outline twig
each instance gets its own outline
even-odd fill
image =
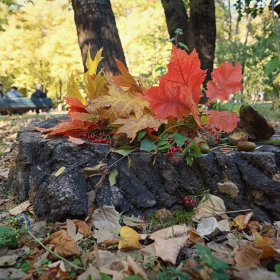
[[[241,210],[229,211],[223,213],[230,213],[243,212],[250,211],[253,209],[243,209]]]

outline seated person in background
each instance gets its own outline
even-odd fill
[[[10,91],[6,93],[6,98],[18,98],[22,97],[22,94],[21,93],[17,91],[17,87],[16,86],[12,86]]]
[[[2,88],[3,86],[1,82],[0,85],[0,99],[4,98],[4,94]]]
[[[37,84],[35,89],[37,90],[31,95],[31,98],[45,98],[47,97],[46,92],[45,94],[42,90],[42,86],[41,84]],[[39,114],[39,109],[36,109],[36,113]]]
[[[37,84],[36,86],[36,90],[31,96],[31,98],[44,98],[48,97],[45,95],[47,94],[42,91],[42,86],[41,84]]]

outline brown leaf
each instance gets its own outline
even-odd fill
[[[158,256],[163,260],[170,263],[175,264],[176,262],[177,257],[181,249],[185,244],[188,238],[188,236],[184,236],[184,237],[171,238],[167,240],[166,240],[162,238],[156,238],[155,241],[155,248],[156,256]]]
[[[83,221],[78,220],[74,219],[73,221],[75,224],[77,228],[78,232],[79,232],[84,235],[84,238],[91,238],[92,236],[92,232],[89,226]]]
[[[234,221],[234,225],[239,227],[237,228],[240,230],[245,229],[247,225],[253,214],[253,212],[251,212],[245,215],[240,215],[236,217],[233,221]]]
[[[260,258],[262,254],[262,250],[256,248],[251,245],[249,245],[241,248],[241,250],[238,250],[235,255],[233,259],[237,262],[236,263],[243,267],[248,269],[253,268],[260,266]]]
[[[78,250],[76,242],[70,237],[68,236],[67,232],[63,230],[59,230],[51,235],[43,241],[44,246],[45,245],[52,244],[56,247],[54,247],[54,252],[61,256],[65,258],[67,257],[79,255],[80,253]]]

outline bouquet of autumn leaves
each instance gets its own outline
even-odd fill
[[[122,62],[116,59],[117,66],[122,75],[109,77],[97,71],[98,64],[103,58],[101,54],[103,49],[99,49],[93,61],[88,52],[86,64],[88,70],[84,75],[86,96],[82,95],[77,86],[73,76],[70,77],[67,90],[67,96],[64,98],[69,106],[69,121],[59,124],[49,129],[36,128],[41,132],[64,136],[79,137],[89,132],[107,127],[113,128],[111,132],[113,138],[125,133],[130,142],[137,138],[141,143],[142,150],[166,150],[170,145],[167,139],[173,138],[178,145],[185,145],[189,129],[198,130],[205,124],[218,126],[221,131],[229,133],[235,129],[239,120],[235,112],[231,113],[226,111],[210,110],[202,110],[199,103],[202,93],[202,84],[205,80],[206,70],[201,70],[198,54],[195,49],[189,54],[173,45],[167,73],[158,79],[158,85],[147,88],[130,74]],[[230,94],[236,93],[242,89],[240,81],[243,77],[241,73],[241,67],[237,62],[235,66],[225,61],[223,64],[212,72],[212,80],[208,81],[206,95],[208,99],[205,105],[209,106],[211,102],[228,100]]]

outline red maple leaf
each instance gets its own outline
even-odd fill
[[[200,60],[197,53],[195,48],[189,56],[186,51],[180,49],[173,45],[172,47],[170,64],[169,62],[168,67],[168,72],[164,76],[159,79],[160,81],[165,80],[172,84],[174,86],[178,86],[182,87],[182,86],[190,88],[193,99],[197,104],[200,99],[202,90],[200,85],[204,82],[206,70],[200,70]]]
[[[162,80],[159,86],[153,86],[149,89],[145,91],[145,95],[141,98],[148,100],[150,104],[150,108],[154,111],[156,117],[160,119],[164,119],[170,116],[174,116],[178,119],[189,116],[190,112],[190,105],[186,102],[186,98],[182,93],[179,86],[173,87],[171,84],[164,80]]]
[[[160,78],[158,87],[152,87],[144,92],[145,96],[142,97],[150,102],[150,108],[154,111],[156,118],[164,119],[170,116],[176,117],[179,120],[192,114],[198,125],[200,125],[198,114],[198,105],[201,94],[201,84],[204,80],[205,70],[200,70],[200,61],[197,52],[194,50],[189,56],[185,51],[181,50],[174,46],[173,45],[171,61],[168,66],[168,70],[167,74]]]
[[[115,59],[117,63],[117,66],[120,71],[122,74],[123,75],[109,77],[119,86],[128,87],[132,92],[133,93],[142,93],[143,91],[142,89],[137,83],[133,77],[128,71],[122,62],[117,59]]]
[[[244,86],[239,81],[244,77],[241,73],[242,70],[240,64],[237,62],[235,66],[225,61],[219,68],[214,69],[211,75],[213,81],[208,81],[207,86],[207,90],[206,95],[209,99],[206,104],[208,106],[213,101],[218,100],[216,99],[223,100],[228,100],[229,95],[237,92],[241,90]]]
[[[205,113],[209,115],[210,115],[209,122],[210,125],[214,125],[219,127],[222,131],[224,131],[228,133],[233,131],[237,126],[237,121],[238,123],[239,119],[236,112],[230,113],[226,111],[210,110]]]
[[[64,97],[65,100],[68,105],[70,105],[69,107],[69,111],[72,112],[82,112],[87,113],[86,106],[77,98],[68,97]]]

